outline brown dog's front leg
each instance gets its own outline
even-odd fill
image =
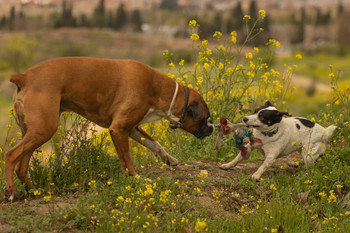
[[[121,127],[115,126],[111,126],[109,129],[111,137],[117,152],[123,171],[125,175],[135,176],[136,174],[130,154],[129,147],[129,142],[128,138],[129,132],[128,132]]]

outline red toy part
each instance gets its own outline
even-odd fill
[[[253,140],[252,138],[250,142],[251,144],[252,145],[253,145],[257,143],[260,144],[262,144],[262,141],[258,138],[253,138]]]
[[[224,132],[224,136],[225,135],[230,133],[230,129],[227,125],[228,122],[226,121],[228,120],[222,117],[220,119],[220,124],[224,129],[223,134]]]

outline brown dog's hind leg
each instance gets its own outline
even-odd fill
[[[57,129],[58,125],[59,111],[59,107],[54,108],[55,105],[47,98],[47,102],[43,98],[39,104],[34,101],[29,102],[24,108],[23,101],[14,100],[14,104],[19,124],[21,128],[23,136],[23,139],[12,148],[5,153],[5,168],[6,184],[4,192],[5,200],[8,201],[13,201],[15,192],[14,181],[14,173],[15,169],[20,180],[25,183],[27,190],[34,187],[27,177],[29,162],[33,151],[49,140]]]
[[[169,155],[155,139],[154,139],[143,130],[138,127],[134,127],[136,128],[133,128],[130,134],[130,137],[153,152],[153,154],[157,156],[157,155],[161,158],[163,162],[167,163],[168,165],[175,166],[178,164],[178,160]]]
[[[28,179],[27,175],[30,158],[33,151],[49,140],[55,131],[56,130],[47,130],[35,131],[31,132],[29,128],[28,131],[21,141],[15,146],[5,153],[5,170],[6,182],[5,193],[4,193],[6,201],[13,201],[14,197],[15,190],[14,183],[14,171],[17,164],[18,166],[16,172],[18,176],[22,182],[26,183],[28,189],[34,187]]]

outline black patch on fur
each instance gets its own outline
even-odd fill
[[[265,104],[266,105],[264,105],[260,107],[255,109],[254,112],[255,113],[259,112],[260,110],[273,106],[268,100]]]
[[[259,120],[264,124],[270,126],[275,124],[281,122],[283,115],[282,113],[277,110],[261,110],[259,113]]]
[[[300,125],[298,124],[296,124],[297,129],[300,130]]]
[[[18,85],[17,88],[17,94],[20,93],[21,89]]]
[[[303,118],[295,118],[298,119],[305,127],[309,128],[313,128],[315,126],[315,122],[313,122],[307,119]]]

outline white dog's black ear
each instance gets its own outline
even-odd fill
[[[269,100],[265,102],[265,106],[267,107],[274,106]]]
[[[280,112],[282,117],[284,115],[291,117],[293,115],[291,115],[287,112]]]
[[[188,106],[187,110],[189,115],[192,116],[195,121],[198,121],[203,119],[204,117],[204,107],[196,102],[197,101],[194,101]]]

